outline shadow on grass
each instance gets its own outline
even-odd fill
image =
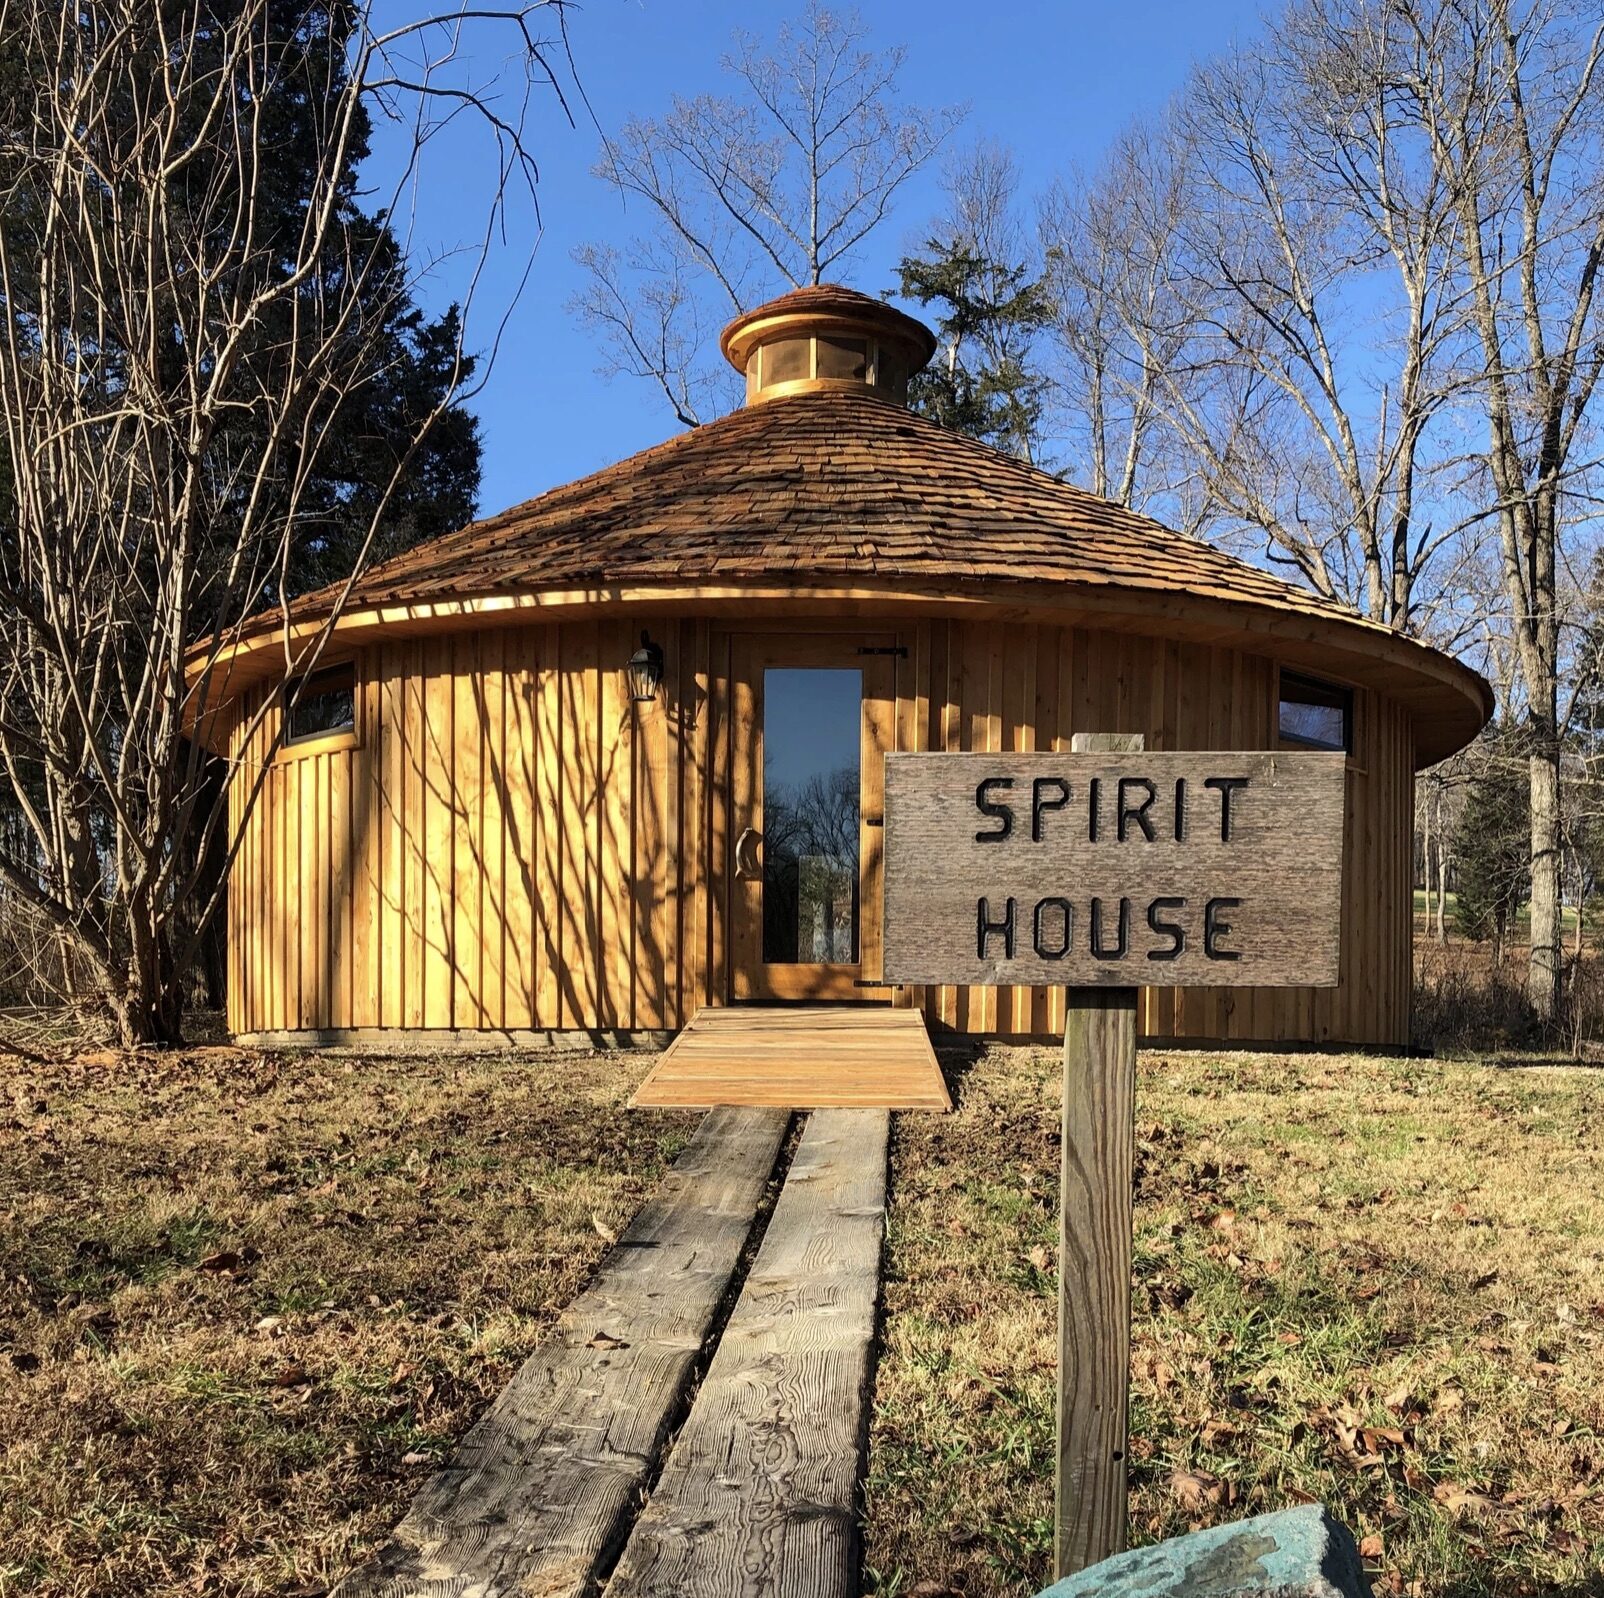
[[[933,1038],[932,1042],[939,1067],[953,1101],[954,1113],[962,1109],[966,1082],[985,1050],[985,1041],[981,1039]]]
[[[1516,1071],[1528,1069],[1570,1069],[1588,1071],[1604,1070],[1604,1056],[1592,1053],[1579,1059],[1568,1053],[1509,1053],[1489,1055],[1484,1062],[1492,1069],[1503,1071]],[[1604,1586],[1598,1590],[1604,1595]]]
[[[1579,1581],[1558,1585],[1546,1582],[1539,1586],[1515,1589],[1519,1591],[1540,1594],[1542,1598],[1604,1598],[1604,1572],[1584,1575]],[[1512,1590],[1501,1582],[1489,1582],[1478,1579],[1452,1581],[1435,1590],[1436,1598],[1497,1598],[1498,1594]]]

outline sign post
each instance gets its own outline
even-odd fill
[[[1068,987],[1065,1014],[1059,1235],[1058,1360],[1054,1566],[1058,1578],[1124,1550],[1127,1538],[1127,1441],[1133,1216],[1137,988]],[[1143,735],[1079,734],[1072,737],[1073,753],[1140,753]]]
[[[1141,985],[1332,986],[1339,977],[1345,757],[1339,753],[1226,752],[1144,753],[1140,734],[1080,734],[1068,754],[892,754],[885,759],[884,977],[896,983],[1066,985],[1059,1262],[1059,1349],[1054,1567],[1061,1577],[1125,1548],[1137,996]]]

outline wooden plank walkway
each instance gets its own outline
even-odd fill
[[[804,1108],[840,1107],[951,1110],[952,1104],[920,1010],[864,1005],[776,1007],[704,1007],[675,1039],[630,1101],[637,1106],[700,1107],[731,1104]]]
[[[753,1266],[695,1402],[607,1590],[607,1598],[849,1598],[858,1583],[857,1487],[862,1459],[883,1237],[889,1116],[883,1111],[821,1110],[810,1116]]]
[[[371,1562],[338,1584],[330,1598],[588,1598],[613,1557],[664,1446],[734,1273],[783,1142],[789,1116],[774,1110],[722,1110],[706,1117],[662,1185],[605,1259],[595,1282],[564,1312],[548,1342],[529,1359],[463,1441],[450,1464],[427,1481],[391,1540]]]

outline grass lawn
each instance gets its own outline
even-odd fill
[[[0,1595],[266,1594],[310,1598],[390,1527],[415,1487],[531,1348],[688,1137],[695,1116],[622,1109],[649,1056],[297,1056],[200,1049],[175,1057],[0,1065]],[[1328,1500],[1362,1535],[1381,1595],[1604,1594],[1604,1072],[1370,1058],[1142,1056],[1133,1448],[1135,1532],[1143,1540],[1311,1496]],[[1054,1050],[994,1049],[961,1073],[959,1113],[896,1120],[884,1339],[872,1426],[866,1546],[870,1588],[890,1598],[1028,1594],[1045,1580],[1050,1531],[1058,1064]]]
[[[1530,906],[1528,901],[1522,905],[1515,918],[1512,934],[1517,940],[1530,939]],[[1417,920],[1417,932],[1424,930],[1428,910],[1426,892],[1422,889],[1413,889],[1413,912]],[[1562,935],[1573,935],[1576,927],[1577,911],[1575,905],[1563,904],[1560,911]],[[1458,901],[1458,893],[1450,892],[1444,897],[1444,913],[1450,932],[1455,931],[1454,922]],[[1598,912],[1595,906],[1590,902],[1586,929],[1592,931],[1597,924]],[[1435,919],[1436,895],[1433,891],[1430,912]]]
[[[216,1049],[163,1058],[88,1057],[57,1067],[0,1057],[0,1595],[316,1594],[393,1523],[424,1473],[476,1416],[587,1277],[612,1233],[638,1208],[694,1126],[695,1116],[623,1110],[647,1056],[443,1056],[396,1059],[268,1055]]]
[[[1141,1541],[1315,1497],[1357,1531],[1380,1598],[1604,1594],[1604,1071],[1350,1057],[1143,1054],[1140,1066],[1132,1467],[1134,1536]],[[1053,1050],[992,1049],[964,1075],[958,1114],[897,1118],[884,1332],[872,1426],[866,1550],[871,1589],[892,1598],[1033,1593],[1050,1576],[1059,1061]]]

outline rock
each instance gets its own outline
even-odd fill
[[[1308,1505],[1204,1530],[1109,1558],[1046,1589],[1038,1598],[1230,1598],[1252,1594],[1262,1598],[1372,1598],[1352,1535],[1319,1505]]]

